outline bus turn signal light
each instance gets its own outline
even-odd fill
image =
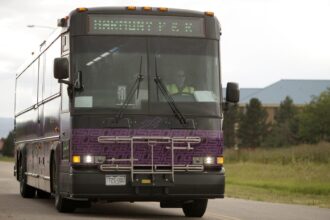
[[[77,12],[85,12],[89,10],[86,8],[80,7],[82,8],[77,8],[77,10],[76,8]]]
[[[169,9],[165,7],[161,7],[157,9],[161,12],[167,12],[168,10]]]
[[[207,16],[213,17],[214,16],[214,12],[208,11],[207,10],[204,14]]]
[[[224,158],[222,155],[221,157],[217,157],[217,164],[222,165],[224,164]]]
[[[80,156],[78,156],[74,155],[72,158],[72,162],[75,163],[80,163]]]
[[[136,7],[134,6],[127,6],[127,10],[136,10]]]
[[[146,6],[144,6],[143,9],[145,11],[152,11],[152,7]]]

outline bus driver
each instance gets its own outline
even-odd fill
[[[184,70],[178,70],[176,74],[174,78],[175,78],[175,83],[169,84],[166,87],[170,95],[181,94],[193,94],[194,90],[195,90],[193,86],[190,86],[186,84],[186,76]]]

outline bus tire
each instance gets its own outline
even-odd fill
[[[35,195],[36,189],[31,186],[27,185],[27,179],[25,174],[26,170],[26,164],[24,159],[22,155],[19,161],[19,171],[20,189],[20,193],[23,198],[33,198]]]
[[[188,203],[184,203],[182,207],[184,213],[186,217],[202,217],[204,214],[206,210],[208,201],[207,199],[199,199],[197,200],[193,200],[193,201]]]
[[[75,206],[74,201],[71,200],[63,197],[60,193],[59,190],[59,183],[57,167],[56,163],[55,158],[53,158],[52,163],[52,168],[51,166],[52,172],[52,189],[54,193],[55,201],[55,206],[58,211],[62,213],[69,213],[74,211],[76,207]]]

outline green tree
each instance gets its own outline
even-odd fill
[[[245,112],[241,114],[240,120],[240,124],[238,132],[238,136],[240,140],[240,146],[249,147],[259,147],[261,144],[267,132],[268,127],[266,122],[267,118],[267,112],[263,108],[260,101],[258,99],[254,98],[250,100],[249,104],[246,105],[246,110]]]
[[[4,142],[3,154],[4,156],[8,156],[10,157],[14,156],[14,136],[13,131],[11,131],[6,138]]]
[[[297,115],[298,111],[296,106],[294,106],[293,101],[290,97],[286,97],[280,104],[279,108],[275,115],[275,122],[272,124],[271,129],[264,142],[262,145],[264,146],[275,147],[287,146],[288,145],[297,144],[298,138],[298,122]]]
[[[235,103],[235,105],[229,105],[227,110],[224,113],[223,129],[224,135],[224,140],[225,146],[230,147],[231,147],[235,146],[236,142],[236,130],[235,126],[238,122],[238,107]]]
[[[280,124],[282,123],[286,123],[296,117],[297,113],[297,109],[294,105],[293,101],[288,95],[280,104],[280,106],[277,112],[276,113],[275,118],[276,122]]]
[[[320,94],[320,96],[314,98],[311,103],[307,105],[299,115],[299,135],[303,141],[311,143],[315,143],[321,141],[321,140],[330,141],[330,87],[327,90]]]

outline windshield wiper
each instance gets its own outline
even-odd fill
[[[119,119],[121,119],[123,115],[123,114],[132,98],[133,98],[135,92],[137,92],[137,99],[139,95],[140,84],[142,80],[143,82],[144,77],[142,74],[142,57],[141,55],[140,66],[140,71],[134,83],[131,87],[129,91],[128,95],[124,101],[120,109],[115,117],[115,122],[118,123]]]
[[[157,59],[155,56],[155,76],[154,80],[157,86],[163,95],[170,107],[173,113],[178,120],[179,120],[180,124],[187,124],[187,120],[186,119],[180,111],[176,105],[171,95],[169,95],[169,94],[161,79],[158,74],[157,67]]]

